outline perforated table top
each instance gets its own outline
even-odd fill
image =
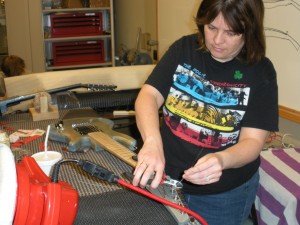
[[[168,225],[177,224],[175,220],[163,205],[157,202],[116,184],[103,181],[91,176],[80,169],[77,165],[66,163],[61,165],[59,179],[67,182],[73,186],[79,193],[79,207],[77,216],[74,224],[79,225],[91,225],[95,224],[100,225],[128,225]],[[88,160],[96,163],[120,176],[121,177],[123,172],[132,172],[132,168],[106,151],[97,152],[92,149],[84,153],[72,153],[65,150],[67,146],[66,144],[50,141],[48,145],[50,149],[61,152],[64,158],[70,158]],[[59,120],[46,120],[33,122],[30,114],[26,113],[20,113],[22,114],[5,115],[0,119],[1,129],[11,128],[5,131],[10,134],[19,129],[31,130],[36,129],[46,130],[49,124],[57,123]],[[26,144],[21,147],[28,156],[40,151],[44,141],[45,135],[40,138]],[[68,112],[68,110],[60,112],[60,121]]]

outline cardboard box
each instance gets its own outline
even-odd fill
[[[104,7],[109,7],[110,5],[110,0],[89,0],[89,7],[93,8]]]
[[[62,7],[65,8],[82,8],[83,6],[82,1],[80,0],[62,0]]]

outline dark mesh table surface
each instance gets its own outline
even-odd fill
[[[163,205],[137,193],[113,183],[102,181],[86,173],[74,164],[65,163],[61,165],[59,179],[67,182],[73,186],[79,193],[79,207],[77,216],[74,224],[79,225],[94,225],[92,224],[105,225],[168,225],[177,224],[171,215]],[[88,160],[96,163],[113,172],[121,177],[123,172],[132,172],[132,168],[106,151],[95,152],[94,150],[90,150],[85,153],[72,153],[64,150],[68,145],[52,141],[49,141],[49,149],[61,152],[64,158],[70,158]],[[0,129],[4,130],[4,127],[8,127],[14,130],[22,129],[31,130],[38,129],[47,130],[47,126],[58,122],[58,119],[33,122],[30,114],[26,113],[19,113],[21,114],[5,115],[0,119],[1,125]],[[25,149],[28,155],[39,152],[44,143],[45,135],[41,137],[20,147],[20,148]],[[67,110],[60,112],[60,121],[68,112]],[[14,131],[5,130],[9,135]]]

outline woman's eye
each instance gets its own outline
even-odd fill
[[[235,36],[237,34],[235,32],[231,31],[227,31],[227,35],[230,36]]]
[[[211,30],[215,30],[216,28],[214,26],[210,25],[208,25],[208,28]]]

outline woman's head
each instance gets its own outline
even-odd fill
[[[25,73],[25,63],[23,59],[17,56],[13,55],[9,55],[9,56],[4,57],[1,64],[1,69],[5,75],[6,76],[8,77],[22,75]]]
[[[199,34],[201,49],[211,50],[212,56],[222,61],[226,61],[226,56],[228,60],[232,56],[237,58],[249,64],[254,63],[262,59],[265,55],[265,41],[263,25],[264,12],[264,8],[262,0],[203,0],[198,10],[196,18],[196,22],[199,30]]]

